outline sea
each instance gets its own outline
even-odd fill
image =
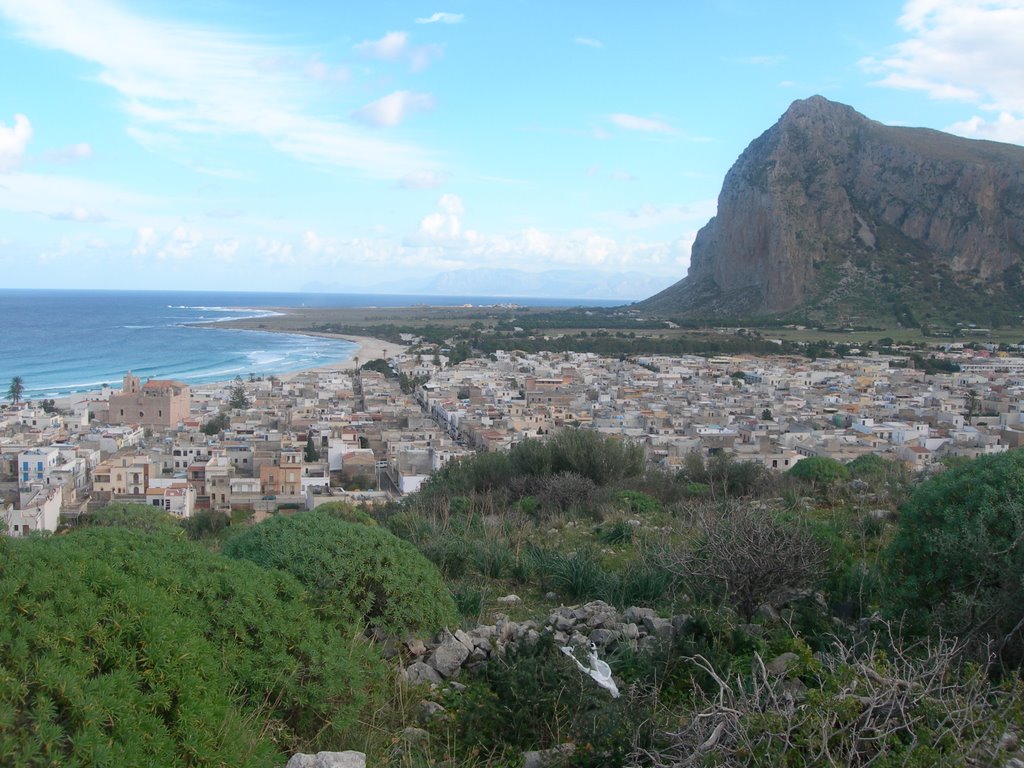
[[[178,379],[192,384],[283,373],[350,360],[356,348],[354,343],[311,336],[198,326],[195,324],[274,315],[274,308],[327,307],[520,304],[526,306],[611,306],[624,302],[592,300],[457,296],[453,297],[388,295],[154,291],[34,290],[0,289],[0,398],[14,375],[23,378],[25,399],[53,398],[109,386],[119,388],[124,374],[129,371],[142,378]]]

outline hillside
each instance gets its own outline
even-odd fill
[[[718,201],[718,214],[699,232],[694,244],[687,277],[637,306],[666,315],[735,318],[775,317],[797,321],[862,324],[897,321],[907,325],[960,321],[991,325],[1018,321],[1024,310],[1024,147],[965,139],[928,129],[887,126],[867,118],[850,107],[816,96],[793,103],[777,123],[750,144],[727,174]]]

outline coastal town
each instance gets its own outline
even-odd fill
[[[440,467],[473,453],[503,451],[525,439],[544,439],[566,428],[590,429],[644,446],[649,463],[674,472],[693,454],[706,458],[723,453],[783,473],[805,457],[822,456],[846,462],[868,453],[900,461],[914,472],[927,472],[952,457],[976,457],[1024,446],[1024,359],[1019,350],[980,344],[950,344],[929,354],[947,370],[921,371],[910,354],[869,354],[812,360],[797,356],[637,357],[621,360],[584,353],[527,353],[509,350],[451,365],[445,349],[410,336],[405,347],[382,347],[389,358],[348,362],[279,377],[247,377],[210,386],[125,375],[121,387],[44,402],[10,402],[0,411],[0,508],[7,535],[22,536],[74,524],[79,516],[113,502],[141,503],[186,519],[205,509],[228,514],[233,523],[256,522],[273,513],[309,509],[332,500],[371,505],[413,493]]]

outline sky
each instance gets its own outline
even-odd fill
[[[560,271],[583,290],[598,274],[611,275],[617,298],[634,298],[639,285],[665,287],[685,276],[693,238],[712,215],[725,173],[745,147],[779,118],[793,101],[820,94],[887,124],[931,127],[967,136],[1024,144],[1024,0],[865,0],[859,3],[744,0],[588,0],[437,0],[345,3],[334,0],[0,0],[0,235],[0,283],[9,288],[72,288],[404,292],[445,272],[472,270]]]

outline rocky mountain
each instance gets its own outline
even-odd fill
[[[947,323],[959,320],[988,324],[1018,322],[1024,310],[1024,147],[961,138],[930,129],[887,126],[867,118],[850,107],[816,96],[793,103],[777,123],[750,144],[727,174],[718,201],[717,215],[700,230],[693,246],[690,270],[683,280],[638,304],[647,311],[710,319],[775,317],[814,322],[865,323],[896,320],[905,324]]]

